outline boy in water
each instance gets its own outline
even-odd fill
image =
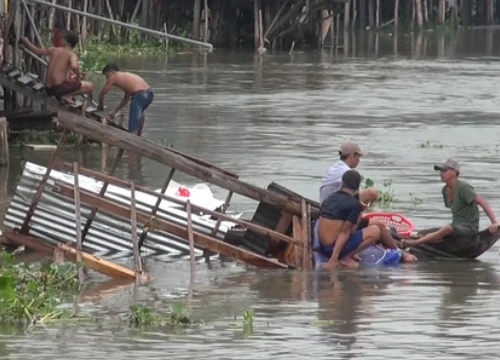
[[[39,48],[32,44],[26,37],[22,37],[20,40],[29,50],[39,56],[48,56],[49,58],[45,82],[46,89],[46,93],[59,99],[71,105],[74,101],[71,97],[75,95],[91,94],[94,85],[90,82],[82,81],[83,77],[79,67],[78,57],[73,50],[79,42],[79,38],[78,34],[70,32],[64,36],[64,47]],[[70,74],[74,76],[70,79]]]
[[[130,100],[130,105],[128,131],[141,137],[145,119],[144,113],[154,99],[154,94],[147,82],[141,77],[133,73],[120,71],[119,67],[115,64],[109,63],[103,68],[102,72],[106,77],[107,80],[99,95],[99,103],[98,110],[102,111],[104,107],[104,100],[105,96],[114,85],[124,92],[124,97],[116,109],[109,115],[112,119]]]

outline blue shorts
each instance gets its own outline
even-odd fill
[[[339,255],[339,259],[343,258],[350,253],[356,250],[362,242],[363,237],[362,234],[362,230],[358,230],[351,234],[344,246]],[[320,250],[321,254],[325,256],[328,260],[331,257],[335,243],[327,246],[320,244]]]
[[[149,106],[152,102],[154,98],[154,92],[150,89],[142,90],[132,93],[131,98],[129,116],[129,121],[128,132],[135,132],[139,130],[141,118],[144,112]]]

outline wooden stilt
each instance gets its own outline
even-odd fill
[[[78,163],[74,162],[74,187],[75,215],[76,237],[76,261],[80,264],[82,261],[82,249],[81,226],[81,216],[80,199],[79,176],[79,168]],[[84,278],[83,268],[79,268],[78,272],[79,280],[83,284]]]
[[[131,233],[133,249],[134,267],[136,283],[140,283],[140,278],[142,274],[142,265],[140,256],[140,252],[138,243],[137,230],[136,202],[135,197],[135,185],[133,181],[131,184],[131,212],[130,210],[131,218]]]
[[[304,243],[304,247],[302,249],[302,269],[305,270],[307,269],[307,250],[309,246],[307,242],[307,237],[308,239],[307,233],[309,226],[308,227],[307,207],[306,203],[304,199],[301,199],[301,226],[302,234],[301,238]]]
[[[1,116],[0,121],[0,166],[8,166],[9,164],[9,155],[8,134],[8,123],[6,118]]]
[[[50,172],[56,163],[59,156],[66,141],[68,131],[65,129],[62,134],[55,151],[53,155],[50,163],[41,181],[35,194],[32,202],[25,218],[21,229],[21,233],[28,234],[29,230],[29,222],[33,216],[34,212],[44,190],[47,181],[50,175]]]
[[[84,229],[82,233],[82,244],[90,228],[98,209],[95,207],[93,207],[90,214],[85,225]],[[114,161],[109,171],[108,175],[113,175],[117,168],[122,157],[124,153],[124,149],[120,148]],[[106,182],[103,185],[99,194],[99,197],[103,197],[106,191],[109,184],[110,183]]]
[[[195,260],[195,256],[194,241],[192,225],[192,215],[190,199],[186,201],[187,221],[187,229],[189,242],[190,256],[190,283],[194,283],[196,269],[195,268],[196,265]]]
[[[141,249],[147,235],[149,231],[149,227],[151,222],[159,208],[162,198],[160,197],[159,196],[152,210],[151,217],[149,221],[145,224],[144,225],[142,233],[138,243],[139,249]],[[168,187],[168,186],[172,179],[175,172],[175,168],[171,168],[171,169],[164,183],[160,193],[163,195]]]

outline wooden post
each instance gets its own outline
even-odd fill
[[[136,278],[136,283],[139,283],[142,273],[142,266],[140,256],[140,252],[138,244],[137,231],[137,219],[136,210],[135,189],[135,185],[133,181],[131,184],[131,233],[133,249],[134,267],[135,274]]]
[[[259,37],[260,32],[259,25],[259,0],[253,0],[254,8],[254,44],[255,50],[256,52],[259,48],[260,36]]]
[[[301,231],[302,229],[301,239],[304,243],[304,247],[302,249],[302,262],[301,266],[303,270],[306,270],[307,266],[307,249],[309,244],[307,244],[307,227],[308,229],[307,222],[307,209],[306,204],[304,199],[301,199],[301,208],[302,212],[301,217]]]
[[[312,235],[311,220],[312,222],[311,213],[311,205],[307,203],[306,212],[307,217],[306,236],[306,245],[307,243],[306,250],[307,248],[306,255],[307,258],[306,263],[306,268],[307,270],[311,270],[313,269],[312,264]]]
[[[81,226],[81,216],[80,199],[79,176],[79,167],[77,162],[75,162],[73,168],[74,166],[74,191],[75,213],[76,237],[76,262],[81,264],[82,260],[82,249]],[[84,278],[83,268],[79,268],[78,273],[79,281],[83,284]]]
[[[0,166],[8,166],[9,164],[9,155],[8,134],[8,123],[6,118],[1,116],[0,121]]]
[[[204,16],[204,35],[203,40],[204,42],[208,42],[209,37],[208,34],[208,27],[209,29],[208,22],[208,0],[204,0],[204,11],[205,9]]]
[[[352,0],[347,0],[344,5],[344,30],[348,30],[349,29],[350,19],[350,1]]]
[[[422,30],[423,21],[422,10],[421,0],[414,0],[415,2],[415,10],[416,14],[417,24],[419,30]]]
[[[90,214],[85,225],[82,235],[82,243],[83,243],[98,209],[95,207],[92,209]],[[109,175],[113,175],[116,170],[121,159],[124,153],[124,149],[122,148],[121,147],[108,173]],[[99,197],[103,197],[107,189],[109,183],[108,182],[104,182],[103,186],[99,194]]]
[[[149,231],[149,228],[150,224],[159,208],[160,204],[162,200],[162,197],[158,197],[152,211],[150,220],[145,224],[144,225],[138,244],[140,250],[142,246]],[[175,168],[171,168],[171,169],[164,183],[160,193],[163,195],[168,187],[168,186],[172,179],[175,172]]]
[[[439,0],[438,13],[438,23],[442,25],[444,25],[445,21],[445,15],[446,7],[445,0]]]
[[[376,4],[375,21],[375,26],[377,29],[380,25],[380,0],[376,0]]]
[[[192,225],[192,218],[191,205],[190,200],[186,200],[187,222],[187,227],[189,244],[190,254],[190,283],[193,283],[195,278],[195,256],[194,241]]]
[[[399,4],[399,0],[395,0],[394,7],[394,25],[395,31],[398,31],[398,18]]]
[[[105,172],[105,171],[107,167],[107,162],[109,147],[107,143],[103,142],[101,144],[101,150],[102,148],[101,155],[101,171]],[[101,120],[104,125],[108,125],[108,116],[104,116]]]
[[[193,28],[192,33],[193,31],[192,37],[195,39],[199,39],[200,32],[201,4],[201,0],[194,0],[193,17]]]
[[[50,163],[39,185],[29,209],[25,218],[21,229],[21,233],[28,234],[29,230],[29,222],[33,216],[34,212],[44,190],[46,183],[49,178],[51,169],[53,168],[62,149],[66,141],[68,131],[65,129],[62,134],[55,151],[53,155]]]

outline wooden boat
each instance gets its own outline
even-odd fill
[[[436,259],[436,258],[453,260],[462,259],[475,259],[491,248],[497,241],[500,237],[500,230],[498,230],[493,234],[486,229],[473,236],[465,236],[445,237],[441,242],[432,243],[410,247],[411,252],[421,259]],[[422,236],[437,230],[437,227],[418,231],[417,236]],[[399,240],[402,239],[393,233],[393,236]]]

